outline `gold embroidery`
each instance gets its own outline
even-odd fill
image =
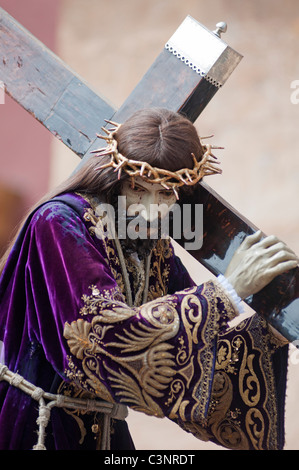
[[[131,376],[123,371],[117,372],[113,369],[106,366],[108,371],[110,374],[109,380],[110,380],[114,388],[119,390],[116,394],[116,396],[120,397],[120,402],[129,402],[132,408],[136,410],[144,413],[148,415],[152,415],[158,417],[165,417],[160,407],[155,400],[151,397],[151,393],[146,389],[142,389],[136,379]]]
[[[250,437],[251,441],[254,446],[255,450],[263,450],[262,444],[263,442],[265,425],[263,416],[259,409],[250,408],[247,413],[245,423],[246,421],[246,429]]]
[[[62,409],[75,420],[78,426],[80,434],[79,444],[82,445],[87,434],[87,431],[84,422],[82,418],[84,415],[93,414],[94,416],[94,423],[91,427],[92,432],[98,435],[94,437],[99,440],[101,434],[101,430],[99,426],[99,423],[101,419],[101,415],[98,416],[98,413],[90,412],[87,410],[85,411],[76,409],[72,410],[65,408]],[[57,393],[65,396],[86,399],[93,399],[94,395],[87,392],[77,387],[75,383],[68,383],[63,380],[58,388]]]
[[[104,289],[100,291],[97,286],[92,285],[88,288],[92,291],[90,296],[83,294],[82,299],[84,302],[84,306],[80,309],[79,314],[82,315],[95,315],[99,312],[104,308],[108,309],[111,307],[113,307],[115,302],[124,302],[124,298],[122,294],[118,288],[110,289]]]
[[[196,371],[196,380],[189,395],[192,400],[191,419],[205,421],[205,410],[208,402],[213,360],[213,342],[218,329],[217,325],[219,314],[216,308],[215,292],[211,282],[203,290],[202,295],[208,299],[207,317],[203,316],[200,302],[197,296],[197,287],[184,290],[178,315],[177,295],[154,300],[143,305],[139,308],[130,308],[122,301],[123,297],[118,289],[102,292],[95,286],[90,287],[92,294],[83,296],[84,305],[79,312],[84,317],[90,314],[89,322],[81,318],[65,326],[64,335],[67,340],[71,353],[81,361],[82,371],[75,367],[70,357],[68,374],[83,387],[90,391],[94,390],[97,395],[109,401],[113,400],[111,393],[102,383],[107,382],[118,399],[147,414],[163,416],[163,412],[155,399],[165,397],[165,404],[172,407],[169,414],[171,418],[186,420],[185,411],[190,401],[184,399],[186,390],[190,387]],[[181,324],[184,328],[184,335],[179,336],[177,349],[169,341],[177,335]],[[194,355],[194,346],[198,347],[200,341],[198,356]],[[123,325],[114,332],[112,328],[114,324]]]
[[[135,292],[134,306],[139,306],[142,304],[143,296],[145,288],[146,281],[145,264],[145,260],[140,260],[138,261],[133,258],[133,256],[128,256],[130,257],[125,258],[125,262],[127,270],[131,275],[133,280],[132,285],[132,292]]]
[[[97,308],[98,313],[90,323],[81,319],[70,324],[66,323],[64,333],[72,354],[82,361],[84,373],[89,377],[89,383],[100,395],[102,391],[102,386],[97,378],[100,373],[100,361],[110,375],[110,380],[115,388],[119,388],[121,383],[121,391],[115,394],[121,397],[119,401],[130,401],[138,408],[142,408],[144,412],[161,416],[161,411],[150,396],[160,397],[176,373],[174,368],[175,364],[174,357],[170,350],[174,348],[165,342],[176,334],[179,324],[178,315],[176,310],[171,303],[166,304],[158,301],[151,302],[141,307],[139,313],[120,302],[110,301],[97,295],[95,300],[92,304],[92,312]],[[148,325],[139,321],[136,325],[130,324],[128,328],[123,328],[122,333],[116,334],[117,341],[107,342],[103,348],[103,341],[107,332],[104,328],[106,323],[112,324],[129,318],[136,315],[139,320],[143,318],[148,321]],[[104,357],[111,358],[122,368],[120,372],[111,369],[105,361]],[[115,348],[122,351],[121,355],[113,355],[108,351]]]
[[[277,449],[277,415],[274,377],[271,359],[273,352],[265,321],[255,314],[251,319],[247,319],[236,326],[231,332],[236,334],[223,334],[219,339],[217,352],[216,369],[213,386],[212,399],[210,404],[208,425],[219,443],[233,449],[248,449],[250,445],[255,449]],[[234,396],[238,398],[242,411],[231,408]],[[236,391],[233,391],[233,382]]]
[[[87,390],[106,401],[110,402],[114,402],[113,398],[107,388],[98,377],[94,377],[88,373],[88,369],[85,364],[86,361],[82,362],[84,373],[75,365],[73,361],[72,356],[67,356],[68,364],[68,369],[65,371],[67,376],[70,381],[75,383],[79,387]],[[93,367],[93,363],[90,361],[88,365],[92,370]],[[85,376],[84,372],[86,372],[87,378],[86,383],[85,380]],[[84,388],[84,383],[86,384]]]
[[[224,370],[232,374],[237,374],[237,368],[236,366],[239,361],[239,351],[241,347],[244,342],[241,336],[236,336],[230,341],[224,338],[220,337],[218,342],[216,363],[215,366],[216,370]]]
[[[182,402],[185,394],[186,389],[184,381],[181,379],[175,379],[172,383],[170,389],[170,395],[169,399],[164,403],[167,405],[174,404],[169,415],[169,419],[175,419],[179,416],[184,421],[186,420],[185,415],[185,407],[190,402],[186,401]]]
[[[216,370],[225,370],[229,367],[231,367],[231,342],[225,339],[221,339],[218,344],[216,362],[215,366]]]
[[[193,434],[196,438],[205,442],[209,441],[211,439],[212,435],[205,428],[198,424],[194,422],[184,422],[180,423],[180,425],[184,430],[188,432]]]
[[[84,220],[92,224],[88,229],[92,237],[96,236],[102,242],[104,247],[105,255],[104,259],[109,266],[114,277],[121,292],[125,292],[123,277],[121,273],[117,271],[115,267],[120,265],[119,256],[118,258],[116,247],[115,249],[113,238],[111,238],[111,233],[107,231],[107,226],[103,222],[103,216],[97,214],[96,206],[100,204],[100,201],[92,197],[81,196],[90,204],[91,207],[85,209],[83,216]]]
[[[181,305],[182,319],[188,339],[189,350],[185,361],[188,360],[192,352],[192,344],[198,344],[198,329],[202,323],[202,309],[200,301],[193,293],[197,288],[193,288],[190,294],[185,294]],[[188,318],[187,320],[186,313],[188,311]]]
[[[248,406],[255,406],[259,403],[260,399],[260,386],[259,381],[254,371],[253,364],[254,354],[248,355],[248,349],[246,344],[244,341],[244,353],[239,375],[239,387],[244,403]],[[246,390],[244,384],[246,377]]]
[[[122,274],[116,270],[114,266],[120,266],[119,258],[112,238],[108,236],[107,228],[103,221],[103,216],[97,215],[96,207],[100,202],[94,198],[90,198],[81,195],[92,207],[86,208],[83,216],[84,220],[92,224],[88,229],[91,235],[99,238],[103,243],[106,254],[105,260],[109,266],[114,277],[122,293],[125,292],[124,282]],[[159,239],[152,252],[152,260],[150,272],[151,283],[149,287],[148,298],[149,301],[163,296],[168,293],[168,288],[170,267],[169,260],[173,255],[173,251],[170,244],[170,239]],[[144,274],[142,271],[143,266],[135,266],[131,259],[126,258],[126,266],[128,270],[132,275],[133,279],[133,289],[136,293],[135,298],[134,305],[138,307],[141,303],[141,298],[145,283]]]
[[[260,368],[264,385],[266,388],[266,395],[264,401],[263,410],[270,424],[267,435],[267,448],[272,449],[276,449],[278,438],[277,431],[278,433],[278,424],[277,419],[278,419],[276,391],[275,379],[273,370],[272,359],[273,349],[272,351],[271,336],[268,330],[267,323],[263,318],[258,315],[254,315],[250,321],[249,333],[251,340],[254,345],[256,350],[260,352]]]
[[[119,289],[103,291],[96,286],[91,286],[91,295],[82,296],[84,304],[79,312],[83,318],[65,326],[65,334],[71,353],[80,361],[79,366],[71,355],[68,359],[67,375],[84,389],[108,401],[119,400],[146,414],[164,416],[163,405],[168,407],[168,416],[172,419],[181,421],[179,425],[203,439],[209,438],[212,432],[220,444],[233,449],[264,448],[275,448],[277,441],[277,416],[274,379],[271,361],[273,346],[269,345],[269,334],[261,333],[262,319],[258,328],[245,321],[234,328],[235,334],[230,341],[224,334],[219,337],[212,396],[208,418],[205,413],[209,402],[214,358],[213,347],[219,324],[219,304],[230,320],[237,315],[230,300],[218,285],[212,282],[205,284],[201,294],[208,302],[203,316],[201,304],[196,294],[196,287],[182,291],[183,296],[179,312],[176,296],[166,296],[169,279],[169,260],[172,254],[168,240],[160,240],[153,253],[150,275],[151,283],[148,297],[151,301],[139,308],[129,308],[124,301],[122,277],[115,268],[119,262],[113,243],[102,238],[107,254],[107,261],[118,283]],[[90,211],[85,214],[93,227],[101,225]],[[233,407],[233,393],[239,396],[239,408],[248,410],[243,415],[238,407]],[[267,389],[262,397],[262,388],[266,385]],[[259,371],[259,378],[255,370],[257,366]],[[117,332],[112,330],[117,323]],[[193,352],[198,348],[198,356]]]
[[[91,208],[86,208],[83,216],[84,220],[88,222],[92,223],[92,225],[89,229],[90,234],[93,236],[96,234],[96,229],[99,218],[100,217],[96,216],[95,211]]]
[[[91,326],[88,322],[85,322],[81,319],[80,319],[70,325],[67,323],[65,324],[64,335],[67,338],[71,353],[75,355],[77,358],[82,360],[84,356],[84,351],[92,345],[89,343],[88,336]]]
[[[216,283],[213,283],[216,293],[216,295],[221,301],[224,305],[224,306],[228,320],[233,320],[238,314],[237,310],[234,304],[230,298],[227,294],[225,290],[223,290],[223,289],[218,282],[214,282]]]
[[[200,378],[196,384],[193,391],[192,396],[194,400],[194,405],[191,414],[191,420],[205,427],[207,425],[206,408],[210,399],[210,395],[211,383],[213,379],[212,373],[214,365],[214,354],[213,352],[215,339],[218,332],[219,324],[219,314],[214,283],[210,281],[204,284],[201,294],[203,297],[207,299],[207,309],[206,316],[208,320],[202,325],[201,332],[201,337],[203,344],[197,359],[198,365],[201,371]],[[188,293],[192,293],[191,289]],[[194,291],[197,289],[194,286]],[[195,303],[198,301],[197,297]]]
[[[112,242],[111,234],[108,235],[107,226],[103,222],[103,215],[98,215],[95,208],[96,201],[92,199],[89,201],[92,207],[85,209],[83,216],[84,220],[91,223],[92,225],[88,230],[92,236],[95,236],[101,240],[104,244],[105,250],[107,257],[106,261],[110,264],[109,261],[113,260],[117,264],[119,264],[119,260],[115,255],[115,248]]]
[[[215,375],[213,386],[213,400],[210,409],[209,425],[213,434],[219,442],[222,445],[231,449],[238,450],[248,450],[249,446],[248,441],[244,433],[241,429],[240,424],[238,420],[239,412],[238,410],[232,411],[229,410],[233,399],[233,387],[232,382],[228,375],[224,372],[218,371]]]
[[[169,260],[173,255],[173,251],[171,247],[169,239],[159,239],[153,251],[152,256],[152,262],[150,272],[150,276],[151,282],[149,290],[148,300],[153,300],[157,298],[165,296],[168,292],[169,276],[170,269]],[[161,268],[164,263],[164,269]]]

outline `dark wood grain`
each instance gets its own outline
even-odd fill
[[[149,69],[123,104],[113,115],[112,120],[121,123],[136,111],[142,108],[157,107],[164,107],[173,111],[182,113],[194,122],[218,90],[216,86],[208,82],[168,51],[163,49]],[[86,153],[83,159],[83,164],[90,156],[92,151],[99,147],[98,139],[95,139]]]
[[[200,240],[201,248],[197,250],[188,250],[190,254],[215,275],[224,274],[229,263],[235,251],[247,236],[257,231],[257,227],[244,217],[224,200],[212,189],[206,184],[202,182],[196,188],[193,199],[192,204],[203,204],[203,240]],[[246,303],[257,312],[265,317],[267,321],[291,341],[299,340],[299,269],[297,268],[279,276],[257,294],[245,299]],[[183,246],[187,240],[182,238],[176,241]],[[189,199],[180,203],[190,203]],[[196,224],[193,223],[192,230],[193,232]]]
[[[53,134],[78,155],[82,157],[96,137],[96,133],[104,123],[104,119],[114,114],[115,109],[96,93],[54,54],[2,9],[0,9],[0,79],[4,84],[7,93]]]

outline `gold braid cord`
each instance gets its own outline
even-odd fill
[[[131,178],[134,187],[134,178],[138,176],[142,177],[147,182],[160,184],[166,189],[172,189],[178,199],[178,194],[176,188],[184,185],[191,186],[195,184],[205,176],[221,173],[221,169],[215,165],[219,163],[216,158],[212,153],[212,149],[219,148],[223,148],[209,145],[203,144],[202,140],[208,137],[201,138],[201,143],[204,153],[201,161],[197,161],[195,155],[191,153],[194,163],[194,169],[184,168],[174,172],[167,170],[153,167],[147,162],[128,159],[118,151],[116,139],[114,137],[121,125],[109,120],[105,121],[114,127],[110,129],[102,128],[106,135],[96,135],[100,138],[106,140],[107,146],[91,152],[96,154],[100,157],[110,155],[111,157],[110,162],[97,167],[96,170],[112,167],[118,174],[118,179],[120,179],[122,171],[125,171]]]

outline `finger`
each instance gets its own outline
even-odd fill
[[[246,249],[250,247],[259,242],[262,237],[262,233],[261,230],[258,230],[258,231],[246,237],[244,241],[242,242],[241,247]]]
[[[268,272],[269,276],[271,276],[273,280],[275,277],[280,275],[291,270],[292,269],[296,268],[298,264],[297,261],[291,260],[293,261],[286,261],[281,263],[276,266],[269,269]]]
[[[295,254],[293,250],[292,250],[281,240],[274,235],[271,235],[264,238],[259,242],[259,246],[265,248],[271,249],[272,247],[276,250],[280,250],[285,249],[289,251],[290,252]]]
[[[279,243],[284,243],[275,236],[275,235],[271,235],[264,238],[259,242],[259,246],[263,248],[268,248]]]
[[[266,249],[269,254],[272,255],[279,252],[286,252],[293,256],[297,257],[296,253],[286,245],[283,242],[279,241],[279,242],[267,248]]]
[[[296,256],[295,252],[288,247],[283,241],[279,240],[276,236],[272,235],[267,237],[263,239],[258,243],[258,247],[261,248],[267,249],[268,253],[272,255],[273,254],[283,250],[293,254]]]
[[[298,257],[293,253],[286,250],[280,250],[280,251],[273,255],[269,260],[270,266],[276,266],[276,265],[285,261],[293,261],[297,263],[298,266],[299,261]]]

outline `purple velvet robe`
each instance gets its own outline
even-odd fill
[[[280,449],[284,442],[284,408],[287,362],[287,347],[279,347],[264,322],[257,314],[233,328],[228,328],[228,323],[236,314],[236,308],[227,294],[215,280],[196,287],[167,239],[159,241],[151,256],[148,296],[144,304],[139,297],[144,289],[142,272],[126,257],[126,264],[134,305],[129,307],[126,296],[124,274],[114,241],[105,237],[105,230],[91,203],[78,194],[66,194],[42,205],[28,219],[10,255],[0,281],[0,338],[4,343],[6,365],[29,381],[49,392],[81,397],[96,397],[112,402],[119,402],[146,414],[170,419],[202,440],[210,440],[231,449]],[[0,384],[0,449],[31,449],[36,442],[37,402],[3,380]],[[47,430],[46,449],[97,449],[102,417],[92,413],[72,412],[54,407]],[[131,449],[133,444],[125,422],[114,420],[111,438],[111,449]]]

